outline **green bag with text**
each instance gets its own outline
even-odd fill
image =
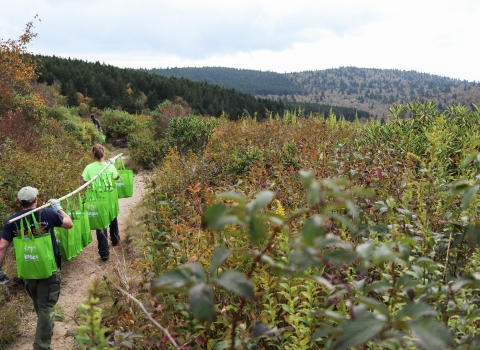
[[[118,157],[116,164],[116,167],[120,175],[120,179],[115,180],[115,185],[117,189],[118,194],[118,198],[127,198],[133,196],[133,171],[125,169],[125,167],[122,157]]]
[[[118,194],[116,187],[115,188],[114,184],[112,180],[105,188],[105,194],[110,204],[110,222],[115,218],[117,217],[119,213],[119,209]]]
[[[79,247],[78,240],[77,236],[80,234],[81,226],[81,222],[73,216],[71,203],[69,199],[66,200],[65,211],[68,213],[72,220],[73,226],[71,229],[67,229],[60,227],[55,227],[55,234],[62,258],[62,261],[69,261],[78,255],[82,248],[83,247]]]
[[[31,225],[25,217],[20,220],[20,234],[13,239],[15,252],[18,278],[27,279],[44,279],[50,277],[57,269],[52,242],[52,238],[50,233],[36,237],[32,234]],[[33,214],[32,212],[32,218],[36,232],[42,232]]]
[[[88,214],[89,224],[91,230],[104,229],[108,227],[111,221],[110,220],[109,203],[107,197],[94,186],[92,186],[89,190],[85,192],[85,199],[84,206],[85,210]]]

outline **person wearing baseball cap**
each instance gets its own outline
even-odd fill
[[[63,209],[57,199],[49,199],[50,207],[32,213],[35,217],[41,232],[36,232],[34,222],[30,224],[33,234],[38,235],[50,234],[52,241],[52,246],[57,266],[57,270],[49,278],[41,279],[25,279],[26,289],[32,300],[38,317],[35,337],[33,345],[33,350],[42,349],[50,349],[51,340],[54,322],[50,317],[51,313],[58,300],[60,292],[60,279],[61,256],[54,231],[54,227],[62,227],[68,229],[72,228],[73,224],[71,218]],[[20,189],[17,196],[17,199],[23,209],[9,217],[3,227],[0,242],[0,284],[5,284],[10,280],[1,267],[3,263],[9,243],[12,242],[14,237],[20,233],[19,220],[9,223],[13,219],[24,214],[29,212],[37,207],[38,196],[39,192],[37,188],[27,186]]]

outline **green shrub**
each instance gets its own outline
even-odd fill
[[[168,126],[167,135],[168,144],[172,147],[177,148],[180,152],[185,153],[190,151],[197,152],[204,150],[209,138],[213,135],[214,129],[217,124],[217,120],[214,118],[201,117],[199,116],[192,115],[176,118],[171,120]]]
[[[92,123],[79,116],[78,108],[73,107],[69,108],[62,106],[54,106],[54,107],[47,108],[46,116],[61,122],[65,129],[79,141],[85,148],[89,148],[94,144],[102,142],[99,133]]]
[[[132,133],[133,133],[137,130],[138,126],[136,122],[135,117],[127,112],[115,110],[108,109],[104,113],[101,119],[101,123],[103,131],[108,139],[120,139],[125,138],[129,139]]]
[[[231,153],[227,167],[228,171],[234,174],[240,175],[247,172],[250,168],[252,166],[262,163],[264,159],[264,155],[261,149],[255,146],[250,145],[246,148],[234,149]]]
[[[157,108],[151,112],[152,127],[155,129],[155,137],[159,139],[164,138],[171,120],[175,118],[184,117],[192,114],[193,110],[184,102],[174,103],[168,100],[164,101],[164,102],[157,106]]]
[[[129,144],[131,159],[134,163],[140,164],[142,167],[151,168],[156,165],[160,164],[168,149],[167,141],[163,139],[157,141],[154,137],[154,131],[149,127],[149,123],[146,122],[139,125],[138,130],[130,135]]]

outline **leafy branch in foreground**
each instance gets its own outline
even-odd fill
[[[475,321],[478,311],[461,307],[462,291],[465,287],[474,288],[471,292],[480,286],[480,279],[475,275],[445,281],[442,264],[422,254],[422,239],[413,235],[397,235],[395,227],[387,222],[368,225],[358,203],[372,195],[372,191],[351,186],[348,181],[341,179],[327,179],[317,182],[312,172],[300,172],[302,183],[308,195],[305,206],[285,217],[270,210],[275,193],[268,191],[260,192],[255,200],[247,202],[243,196],[231,192],[218,195],[220,201],[206,210],[203,217],[204,225],[226,236],[233,227],[247,234],[253,249],[242,251],[217,245],[208,271],[198,263],[187,263],[161,274],[152,284],[151,295],[174,292],[188,294],[190,309],[197,321],[213,323],[218,312],[216,296],[217,288],[225,288],[235,293],[240,301],[230,319],[230,330],[223,341],[217,342],[216,349],[253,348],[261,343],[281,345],[281,332],[286,336],[301,314],[312,314],[311,329],[306,331],[310,337],[298,339],[297,348],[348,349],[363,345],[378,348],[404,349],[416,346],[425,349],[469,348],[479,343],[480,339],[476,334]],[[267,266],[273,278],[299,281],[301,285],[313,280],[318,290],[316,295],[324,301],[313,310],[302,310],[286,319],[285,327],[273,327],[263,322],[252,323],[244,307],[255,303],[262,297],[255,291],[253,281]],[[251,255],[251,261],[243,273],[236,269],[227,269],[216,275],[217,271],[233,253]],[[400,213],[407,221],[415,223],[416,217],[391,201],[373,206],[389,220],[392,212]],[[458,319],[474,331],[460,339],[454,337],[450,329],[452,322]],[[279,235],[287,240],[286,257],[279,247]],[[468,205],[468,190],[464,196],[464,206]],[[375,233],[382,233],[383,239],[379,240]],[[284,304],[283,309],[289,311],[289,304]],[[351,239],[349,243],[343,238],[348,235]],[[293,302],[290,307],[299,306]]]

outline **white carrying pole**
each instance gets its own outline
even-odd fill
[[[59,202],[81,191],[101,175],[109,166],[109,165],[114,163],[117,158],[121,157],[123,154],[122,152],[114,157],[109,159],[106,164],[104,168],[91,179],[87,182],[72,192],[62,197],[57,199]],[[36,208],[23,214],[8,221],[8,223],[11,223],[16,221],[39,210],[46,208],[51,206],[50,203],[47,203],[42,206]]]

